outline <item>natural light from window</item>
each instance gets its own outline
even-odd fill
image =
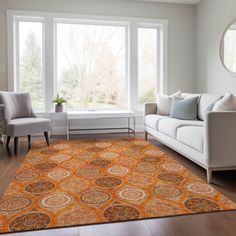
[[[32,100],[32,104],[35,110],[44,110],[44,84],[43,61],[43,52],[42,41],[43,33],[42,29],[43,26],[41,22],[29,22],[19,21],[19,39],[18,56],[19,66],[17,90],[21,92],[29,92]]]
[[[147,28],[139,28],[138,31],[138,97],[139,109],[142,109],[144,103],[149,102],[155,102],[156,98],[157,88],[157,36],[157,29]]]
[[[8,58],[9,62],[8,69],[8,75],[9,79],[8,86],[9,91],[22,92],[30,92],[33,108],[36,113],[53,112],[56,108],[52,102],[57,94],[66,99],[65,111],[76,113],[91,111],[106,112],[112,114],[132,110],[141,116],[144,103],[156,101],[156,92],[167,92],[167,63],[168,21],[162,19],[136,18],[128,17],[85,15],[62,13],[54,13],[7,10],[8,38]]]
[[[127,108],[127,96],[126,61],[126,28],[123,26],[115,26],[69,23],[57,23],[57,92],[67,100],[69,110],[110,110],[123,109]]]

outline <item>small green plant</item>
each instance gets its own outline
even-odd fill
[[[62,105],[62,104],[67,102],[64,98],[59,96],[59,94],[58,93],[56,97],[52,102],[57,104],[55,105]]]

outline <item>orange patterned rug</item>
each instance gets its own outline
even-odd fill
[[[52,142],[51,147],[45,147],[44,143],[35,144],[25,159],[4,195],[0,200],[0,233],[10,232],[83,225],[98,223],[115,222],[198,213],[212,212],[236,209],[236,204],[218,192],[211,186],[207,184],[184,167],[154,146],[145,141],[130,139],[114,140],[62,141]]]

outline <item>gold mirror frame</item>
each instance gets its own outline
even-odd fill
[[[230,24],[228,24],[222,35],[220,42],[219,53],[221,62],[223,66],[231,75],[236,77],[236,72],[230,71],[230,69],[225,65],[224,58],[224,41],[225,35],[228,30],[232,24],[236,23],[236,19],[232,20]]]

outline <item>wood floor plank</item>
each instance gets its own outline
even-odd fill
[[[4,234],[4,236],[23,236],[80,236],[78,227],[73,227],[71,228],[58,229],[44,230],[31,232],[27,232],[10,234]]]
[[[235,219],[233,223],[232,219],[236,217],[236,212],[228,212],[226,213],[219,213],[205,214],[193,215],[173,217],[165,218],[157,220],[156,219],[147,221],[147,224],[151,232],[159,236],[174,236],[178,235],[185,236],[201,236],[199,235],[216,236],[226,235],[230,236],[236,235],[236,228]]]
[[[236,211],[231,212],[225,212],[205,214],[172,217],[121,223],[86,226],[51,230],[36,231],[25,233],[5,234],[10,236],[14,235],[15,236],[186,236],[236,236]],[[11,143],[10,148],[11,152],[8,152],[4,146],[0,146],[0,197],[6,190],[8,185],[14,177],[18,168],[24,159],[28,149],[28,144],[27,139],[20,139],[18,154],[16,158],[13,153],[13,146]],[[214,187],[219,191],[224,194],[232,200],[236,202],[236,171],[226,171],[224,172],[216,172],[213,176]],[[149,139],[150,142],[160,147],[165,152],[201,178],[206,180],[206,174],[205,170],[169,148],[159,143],[153,139]],[[83,135],[79,136],[73,136],[72,139],[118,138],[127,138],[127,135]],[[41,136],[40,138],[33,138],[32,142],[39,139],[44,140]],[[137,137],[144,138],[144,134],[138,134]],[[60,138],[65,139],[65,137],[56,137],[56,140]]]
[[[104,232],[109,230],[109,234],[105,236],[128,236],[132,235],[137,236],[144,236],[142,235],[148,236],[152,236],[151,232],[148,227],[145,221],[134,221],[130,222],[120,223],[115,223],[106,225],[102,225]],[[89,236],[91,235],[87,235],[85,236]],[[94,235],[96,235],[95,233]]]
[[[111,236],[111,231],[107,229],[109,229],[109,225],[94,225],[93,227],[89,226],[84,226],[79,228],[79,236],[88,236],[92,235],[103,236]]]

